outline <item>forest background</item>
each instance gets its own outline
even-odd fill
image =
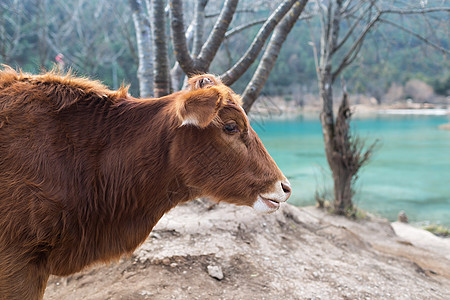
[[[83,0],[69,1],[47,0],[7,0],[0,2],[0,63],[34,73],[51,68],[58,60],[57,55],[62,53],[66,69],[70,67],[78,74],[101,80],[113,89],[123,84],[130,84],[130,93],[134,96],[139,96],[139,83],[136,75],[138,66],[138,52],[136,46],[136,37],[130,5],[127,1],[111,0]],[[435,96],[440,103],[450,92],[450,63],[446,54],[434,49],[413,35],[388,24],[379,23],[369,34],[355,61],[342,72],[350,94],[360,94],[375,98],[378,103],[386,103],[415,96],[415,100],[432,102]],[[311,16],[306,9],[288,36],[262,92],[266,96],[283,96],[285,100],[297,99],[300,94],[318,94],[317,80],[311,39],[320,36],[320,21]],[[261,24],[278,5],[277,1],[258,1],[244,0],[239,3],[238,9],[229,28],[233,29],[251,20],[255,21],[256,26],[252,26],[226,38],[210,68],[210,72],[220,74],[227,70],[242,56],[257,33]],[[449,48],[448,42],[450,34],[447,12],[432,14],[433,19],[442,18],[442,22],[430,22],[430,15],[398,15],[393,17],[397,24],[414,32],[425,33],[424,37],[445,49]],[[205,33],[211,29],[224,1],[211,0],[205,8]],[[253,64],[245,74],[231,86],[238,92],[242,92],[253,74],[257,64]],[[193,18],[195,1],[183,1],[186,27]],[[171,66],[175,63],[174,55],[169,55]],[[437,24],[443,28],[432,28]],[[422,91],[417,93],[417,86]]]

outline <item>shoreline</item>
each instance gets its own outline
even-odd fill
[[[430,132],[435,132],[445,138],[446,132],[440,130],[450,130],[450,107],[444,107],[425,108],[415,107],[408,108],[391,105],[353,105],[352,110],[354,113],[353,121],[361,121],[378,119],[379,123],[385,120],[412,120],[426,120],[433,118],[433,120],[438,120],[431,125]],[[287,121],[286,124],[295,123],[314,122],[314,129],[317,134],[320,126],[319,119],[320,107],[307,106],[302,110],[292,110],[284,114],[271,114],[264,116],[260,114],[252,116],[255,128],[264,127],[264,121],[269,127],[271,122],[283,124],[282,121]],[[293,184],[308,184],[302,191],[302,196],[298,195],[299,199],[295,199],[294,203],[290,202],[298,207],[303,207],[309,205],[314,205],[313,197],[313,193],[305,192],[305,189],[309,191],[310,186],[317,185],[317,182],[311,179],[311,176],[320,176],[320,166],[326,166],[326,162],[323,158],[323,165],[316,167],[315,165],[319,159],[307,157],[304,159],[313,161],[313,165],[306,167],[302,165],[299,170],[295,170],[294,166],[287,165],[287,174],[289,174],[289,180],[293,180]],[[410,208],[411,217],[410,222],[415,226],[421,227],[432,224],[445,226],[449,228],[450,224],[442,214],[438,216],[421,214]],[[386,218],[390,221],[395,221],[400,210],[408,210],[408,207],[400,207],[402,208],[392,210],[387,213],[379,212],[375,212],[378,216]],[[299,155],[304,155],[309,154],[302,150],[298,150]],[[297,125],[292,125],[289,130],[290,133]],[[420,172],[419,167],[415,167],[416,172]],[[384,194],[385,198],[389,198],[389,194]],[[303,195],[309,196],[303,200]],[[370,207],[372,202],[367,200]],[[282,146],[275,146],[277,150]],[[315,155],[320,152],[314,150]],[[369,212],[374,211],[366,207]],[[308,179],[301,176],[310,176]],[[426,169],[426,165],[420,166]],[[354,123],[354,127],[359,125]],[[313,151],[307,147],[308,151]],[[314,171],[309,170],[314,167]]]
[[[444,104],[414,103],[412,102],[401,102],[389,104],[353,104],[350,106],[354,118],[363,118],[372,117],[378,115],[394,115],[443,116],[450,116],[450,104]],[[321,106],[315,103],[301,106],[276,98],[268,103],[264,102],[260,103],[257,102],[250,112],[248,117],[252,120],[291,120],[299,117],[308,118],[319,118],[321,111]],[[334,113],[336,114],[338,109],[338,105],[334,105]]]

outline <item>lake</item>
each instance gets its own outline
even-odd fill
[[[361,170],[355,189],[354,204],[363,209],[395,221],[399,211],[404,209],[411,222],[427,222],[450,225],[450,130],[438,130],[438,125],[450,122],[450,115],[431,115],[409,114],[405,111],[381,113],[352,121],[352,129],[369,143],[378,139],[378,146],[370,162]],[[332,188],[330,172],[325,157],[321,127],[318,118],[300,117],[294,120],[282,121],[265,121],[255,118],[252,122],[253,127],[280,168],[291,182],[293,192],[289,202],[298,206],[315,204],[314,196],[316,191],[328,191]]]

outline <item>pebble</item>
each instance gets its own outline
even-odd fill
[[[405,210],[404,212],[403,210],[399,212],[398,217],[398,221],[404,223],[408,223],[408,217],[405,212]]]
[[[210,276],[219,280],[222,280],[224,277],[221,267],[219,266],[208,265],[207,268],[208,273]]]
[[[151,292],[144,290],[139,293],[139,294],[143,296],[150,296],[153,294]]]
[[[150,237],[153,238],[157,239],[161,239],[161,235],[155,232],[151,232]]]

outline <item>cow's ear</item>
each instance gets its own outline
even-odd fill
[[[218,112],[223,105],[223,94],[220,90],[213,87],[205,89],[201,89],[187,92],[181,96],[178,102],[178,115],[182,122],[181,126],[193,125],[202,128],[207,127],[214,119],[217,116]]]

